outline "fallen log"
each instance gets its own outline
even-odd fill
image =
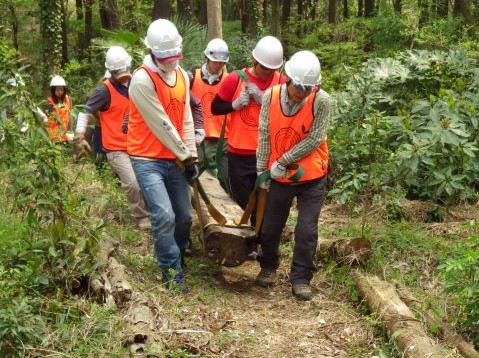
[[[354,281],[362,296],[366,301],[371,311],[378,313],[378,318],[382,323],[386,325],[388,336],[396,341],[399,346],[403,349],[405,357],[414,358],[442,358],[447,356],[447,352],[433,341],[427,334],[424,328],[404,302],[399,297],[394,287],[390,284],[374,276],[366,276],[357,271],[352,273]]]
[[[330,258],[341,264],[350,265],[360,265],[365,263],[372,253],[371,243],[366,239],[358,237],[356,238],[342,238],[326,239],[320,238],[318,241],[318,245],[317,256],[319,260]]]
[[[195,204],[195,208],[202,228],[203,248],[206,254],[210,259],[219,264],[230,267],[238,266],[248,259],[248,255],[247,245],[252,241],[256,239],[256,234],[253,227],[245,225],[237,226],[234,222],[241,217],[243,211],[229,196],[220,185],[218,179],[205,171],[201,175],[199,179],[209,200],[209,205],[213,207],[222,214],[226,222],[217,223],[211,215],[212,209],[208,210],[203,202],[199,204]]]
[[[421,315],[428,326],[437,329],[439,338],[443,339],[446,344],[451,347],[456,348],[463,357],[470,358],[479,358],[479,353],[472,344],[466,341],[460,334],[456,333],[453,327],[443,321],[430,309],[424,309],[423,303],[419,301],[404,287],[399,287],[397,291],[401,299],[410,307],[417,311]]]

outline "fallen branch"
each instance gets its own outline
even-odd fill
[[[366,276],[357,271],[352,273],[354,281],[361,294],[368,304],[369,308],[374,312],[378,312],[379,320],[386,325],[388,336],[395,341],[403,349],[405,357],[416,358],[442,358],[446,356],[444,350],[432,341],[414,315],[406,305],[399,297],[394,287],[390,284],[374,276]]]

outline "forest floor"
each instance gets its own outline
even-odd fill
[[[288,278],[291,250],[291,242],[286,238],[282,245],[282,260],[277,284],[267,289],[258,286],[254,283],[260,265],[252,260],[234,268],[226,268],[212,263],[201,253],[199,241],[195,241],[193,256],[187,258],[186,274],[190,292],[185,295],[166,290],[161,283],[161,276],[154,260],[150,235],[145,232],[122,239],[126,245],[120,245],[120,261],[127,266],[131,283],[135,289],[147,294],[159,311],[157,326],[161,339],[145,350],[145,355],[163,357],[400,357],[401,353],[388,340],[375,315],[368,313],[348,279],[347,268],[339,274],[327,264],[318,263],[318,270],[311,284],[316,296],[309,302],[298,301],[292,297]],[[349,214],[336,205],[325,205],[320,220],[321,232],[332,234],[360,225]],[[464,226],[471,219],[479,220],[479,211],[477,207],[463,209],[449,216],[449,220],[441,224],[433,223],[424,229],[431,232],[431,237],[455,235],[457,227]],[[427,265],[421,263],[418,287],[428,282],[432,297],[441,297],[438,286],[430,283],[437,259],[432,266],[427,254],[425,260]],[[418,217],[422,204],[416,204],[408,209],[412,216]],[[397,262],[391,257],[390,267],[404,268],[408,262]],[[443,357],[460,357],[454,353],[448,353]],[[198,233],[199,228],[195,223],[193,230]]]

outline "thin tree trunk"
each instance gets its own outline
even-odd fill
[[[394,9],[397,13],[401,13],[402,11],[402,0],[393,0],[393,5]]]
[[[100,11],[102,23],[102,27],[108,29],[117,30],[121,30],[121,20],[117,3],[117,0],[100,0]]]
[[[272,35],[278,37],[280,34],[280,25],[279,4],[279,0],[272,0],[271,3],[272,12],[271,21],[271,29]]]
[[[83,0],[75,0],[76,12],[76,16],[77,20],[83,20],[84,15],[83,10]]]
[[[282,8],[281,23],[282,27],[286,25],[290,17],[291,9],[291,4],[292,0],[284,0],[286,1],[282,1]]]
[[[61,30],[62,38],[62,66],[65,65],[68,61],[68,39],[67,24],[68,4],[68,0],[61,0],[61,4],[62,20],[61,24],[62,32]]]
[[[193,1],[191,0],[177,0],[177,11],[179,15],[189,17],[193,16]]]
[[[249,25],[248,3],[248,0],[241,0],[240,14],[241,28],[241,32],[243,33],[247,33]]]
[[[222,38],[222,13],[221,0],[207,0],[208,36],[209,39],[218,38]]]
[[[336,20],[337,4],[336,0],[329,0],[328,3],[328,23],[331,24],[336,24]]]
[[[343,0],[343,19],[348,19],[349,17],[348,0]]]
[[[372,17],[375,8],[375,4],[374,0],[365,0],[364,5],[364,13],[365,17]]]
[[[201,2],[200,0],[199,13],[199,23],[202,25],[206,26],[207,24],[207,5],[205,1],[203,0]]]
[[[93,37],[93,0],[84,0],[85,16],[84,20],[85,26],[84,38],[83,49],[87,49],[89,47],[91,40]]]
[[[15,8],[12,3],[9,3],[8,7],[11,15],[10,17],[10,21],[12,30],[12,39],[13,47],[17,50],[19,49],[18,36],[18,19]]]
[[[169,0],[155,0],[153,9],[152,14],[152,20],[155,20],[160,18],[169,19],[171,15],[171,1]]]
[[[358,8],[357,17],[363,17],[364,15],[364,1],[366,0],[358,0]]]

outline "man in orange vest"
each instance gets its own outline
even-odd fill
[[[194,95],[200,99],[203,108],[204,126],[204,139],[198,152],[200,165],[204,166],[207,170],[216,168],[218,172],[218,179],[224,188],[228,189],[228,169],[226,153],[228,136],[226,132],[223,135],[222,148],[220,149],[222,154],[221,158],[216,158],[217,148],[224,123],[227,119],[228,115],[213,115],[211,111],[211,104],[220,87],[227,75],[225,65],[229,60],[229,50],[225,41],[219,38],[216,38],[209,41],[204,52],[206,62],[199,68],[194,69],[190,75],[191,89]]]
[[[111,46],[107,52],[105,66],[109,71],[111,76],[103,81],[95,90],[86,103],[86,111],[79,113],[74,141],[75,152],[81,152],[85,149],[89,149],[89,145],[84,138],[88,122],[94,118],[98,112],[102,130],[101,135],[101,143],[113,171],[119,177],[122,189],[126,192],[131,214],[135,218],[140,229],[147,230],[151,228],[149,213],[132,167],[129,156],[126,151],[127,147],[127,135],[122,130],[123,117],[128,116],[129,106],[128,86],[131,76],[130,72],[131,58],[123,48],[118,46]]]
[[[256,168],[256,153],[258,142],[258,119],[264,91],[273,86],[285,82],[285,78],[276,71],[283,65],[283,48],[279,40],[272,36],[266,36],[259,40],[252,52],[253,63],[251,67],[232,72],[224,81],[212,103],[211,110],[214,115],[232,114],[227,126],[228,134],[228,172],[230,188],[232,197],[243,209],[247,206],[249,195],[253,191],[257,175]],[[250,258],[256,258],[255,248],[251,247],[250,252]],[[251,218],[251,224],[255,226],[255,212]]]
[[[288,78],[287,84],[273,87],[265,93],[260,116],[257,158],[257,169],[260,177],[268,177],[267,169],[271,180],[262,181],[261,187],[269,188],[263,225],[261,230],[260,241],[263,255],[259,258],[261,270],[256,280],[257,284],[265,288],[275,283],[280,257],[279,247],[281,234],[288,218],[293,199],[297,200],[298,215],[295,230],[295,243],[290,275],[293,295],[300,300],[309,300],[313,297],[310,282],[315,271],[314,258],[316,252],[318,236],[318,221],[324,198],[329,159],[326,135],[331,103],[329,95],[318,87],[321,81],[320,66],[319,60],[311,51],[301,51],[294,54],[285,65],[285,72]]]
[[[182,38],[173,23],[165,19],[157,19],[150,24],[144,42],[150,52],[144,59],[143,64],[133,75],[130,86],[131,107],[128,128],[128,150],[137,179],[144,194],[151,214],[154,248],[156,259],[169,288],[186,293],[188,289],[186,284],[182,261],[185,251],[188,247],[193,215],[192,210],[190,185],[194,182],[198,176],[197,155],[193,120],[189,103],[189,80],[187,74],[179,65],[179,60],[183,58],[182,51]]]

